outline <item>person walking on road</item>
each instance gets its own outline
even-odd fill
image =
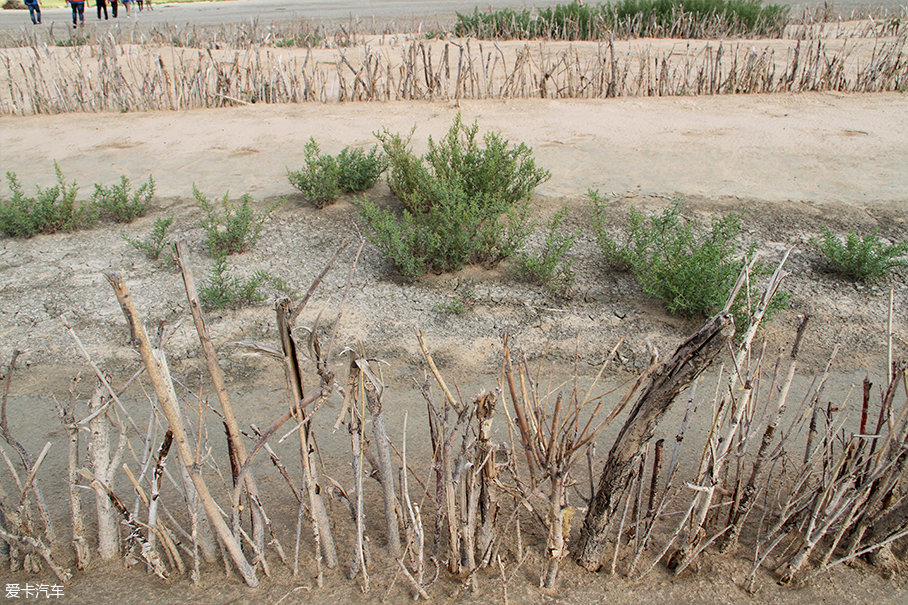
[[[77,18],[80,25],[84,26],[84,0],[66,0],[71,6],[72,12],[73,26],[74,30],[77,26]]]
[[[41,12],[38,0],[25,0],[25,4],[29,10],[29,15],[32,22],[34,25],[41,24]]]
[[[96,5],[98,18],[100,21],[102,13],[103,8],[104,19],[108,21],[108,17],[107,0],[96,0]]]

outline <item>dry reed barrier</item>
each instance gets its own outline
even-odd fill
[[[353,47],[289,49],[250,44],[236,49],[119,44],[112,35],[91,43],[67,47],[38,45],[0,50],[0,114],[24,115],[78,112],[172,110],[268,103],[428,100],[531,98],[602,98],[622,96],[660,96],[818,91],[865,92],[908,90],[908,31],[898,35],[875,38],[811,38],[765,41],[642,40],[589,42],[483,42],[469,39],[429,40],[372,37]]]
[[[164,580],[233,571],[251,588],[280,565],[321,585],[342,570],[368,592],[371,572],[396,569],[400,588],[422,599],[457,597],[437,581],[443,574],[461,588],[507,599],[508,583],[524,565],[538,565],[540,586],[553,589],[570,553],[584,567],[640,580],[661,563],[680,575],[701,557],[745,556],[753,565],[739,585],[753,591],[767,573],[781,583],[804,582],[837,565],[867,555],[885,566],[908,531],[908,364],[892,359],[892,295],[888,335],[890,363],[878,388],[865,381],[862,394],[832,392],[825,387],[838,350],[799,402],[791,393],[809,318],[802,317],[790,345],[774,352],[755,338],[766,308],[785,277],[786,254],[770,280],[744,334],[737,338],[728,308],[708,320],[663,361],[654,350],[647,371],[615,388],[606,388],[600,379],[626,340],[617,337],[594,380],[582,388],[574,377],[541,373],[504,334],[498,378],[471,398],[445,379],[420,331],[416,335],[426,371],[416,387],[424,394],[427,421],[408,450],[406,414],[400,441],[388,431],[384,404],[395,396],[383,381],[382,361],[370,358],[362,344],[345,348],[335,339],[362,245],[352,258],[341,247],[299,302],[279,298],[274,307],[276,341],[238,343],[282,369],[284,414],[241,426],[200,305],[183,241],[174,249],[201,349],[199,364],[207,386],[196,390],[175,382],[167,366],[167,325],[152,340],[122,274],[107,275],[141,362],[115,380],[94,361],[65,317],[60,322],[94,376],[93,395],[55,403],[67,438],[71,541],[66,545],[49,512],[40,473],[52,441],[35,454],[17,441],[16,410],[8,409],[9,384],[16,379],[18,351],[3,369],[0,390],[0,451],[6,466],[0,491],[0,542],[8,543],[10,567],[35,572],[48,567],[63,585],[72,578],[72,565],[90,573],[93,559],[122,560]],[[350,259],[346,288],[335,308],[318,313],[314,326],[297,326],[301,313],[338,258]],[[136,422],[120,399],[135,380],[146,385],[148,423]],[[624,421],[600,467],[594,446],[605,428],[620,418]],[[660,426],[670,406],[687,406],[677,428]],[[347,451],[348,464],[327,464],[322,454]],[[729,300],[752,282],[745,267]],[[706,434],[690,433],[705,418]],[[330,396],[338,405],[336,414],[324,405]],[[674,440],[653,440],[657,429]]]

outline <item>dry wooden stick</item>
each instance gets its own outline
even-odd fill
[[[389,548],[394,557],[399,559],[402,555],[397,512],[399,505],[395,496],[389,439],[383,416],[381,395],[383,388],[379,378],[372,372],[368,360],[361,357],[356,362],[362,373],[362,389],[365,399],[365,404],[372,418],[372,425],[375,444],[378,454],[378,467],[384,502],[386,527]]]
[[[159,402],[173,432],[175,442],[183,465],[187,470],[204,508],[209,521],[229,554],[244,580],[251,587],[259,586],[254,569],[249,565],[236,538],[230,531],[209,491],[201,472],[194,465],[194,457],[188,441],[179,411],[179,406],[171,394],[172,388],[168,388],[167,381],[153,354],[149,340],[133,303],[123,277],[107,273],[107,278],[114,290],[131,330],[131,334],[139,349]]]
[[[223,373],[219,365],[202,309],[192,272],[187,263],[187,253],[185,240],[178,240],[174,246],[176,260],[181,272],[192,316],[205,357],[206,365],[222,411],[231,451],[231,459],[236,461],[237,467],[245,464],[247,456],[244,443],[227,390]],[[264,537],[263,519],[260,511],[253,505],[252,516],[254,542],[259,551],[263,551]],[[259,499],[258,491],[253,474],[247,473],[244,482],[251,498]]]
[[[311,422],[309,415],[301,406],[304,396],[301,373],[296,351],[296,344],[292,334],[293,319],[292,321],[291,301],[287,298],[281,298],[276,303],[277,324],[282,347],[284,370],[289,408],[299,427],[297,431],[299,436],[304,485],[309,499],[313,533],[316,544],[316,562],[318,570],[318,584],[322,583],[322,560],[330,569],[337,566],[337,554],[327,514],[318,484],[317,471],[314,462],[314,444],[312,443]]]
[[[679,392],[698,376],[727,345],[734,333],[734,325],[729,313],[722,313],[708,320],[698,331],[679,346],[672,358],[655,371],[647,388],[640,396],[612,448],[601,476],[595,497],[584,521],[578,551],[578,562],[588,570],[599,569],[607,537],[608,524],[617,505],[617,495],[623,492],[635,472],[642,447],[651,438],[655,425],[669,407]]]
[[[140,553],[155,574],[162,579],[167,579],[168,574],[157,552],[142,534],[140,524],[123,504],[107,484],[101,482],[96,476],[83,471],[82,476],[88,480],[98,489],[104,492],[113,505],[122,516],[125,524],[130,528],[131,532],[127,538],[127,542],[136,542],[140,549]]]
[[[69,437],[67,465],[68,471],[68,484],[70,499],[70,507],[73,535],[72,543],[76,556],[77,567],[84,570],[90,562],[90,549],[84,535],[84,521],[82,511],[82,500],[79,488],[79,476],[77,470],[79,468],[80,440],[79,430],[74,418],[75,394],[71,391],[69,404],[65,407],[55,400],[54,401],[59,417]]]

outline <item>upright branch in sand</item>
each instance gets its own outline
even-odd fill
[[[88,402],[90,417],[88,424],[90,432],[89,455],[93,475],[92,484],[95,489],[95,495],[98,526],[98,553],[102,560],[111,560],[119,554],[118,516],[113,504],[103,486],[111,486],[116,472],[119,467],[126,444],[127,438],[125,427],[119,421],[119,438],[116,448],[111,453],[110,432],[111,421],[108,415],[108,400],[105,396],[104,387],[99,382]]]
[[[206,365],[223,414],[223,421],[228,441],[228,450],[233,471],[232,480],[236,483],[238,470],[246,463],[247,454],[243,438],[227,390],[223,373],[219,365],[207,326],[192,273],[187,263],[187,254],[185,241],[180,240],[175,245],[175,258],[180,269],[192,316],[205,357]],[[253,540],[260,553],[264,550],[263,512],[257,486],[253,474],[247,473],[244,484],[251,505],[253,528]]]
[[[304,296],[296,305],[288,298],[279,298],[275,304],[278,334],[281,344],[280,351],[252,343],[242,343],[257,351],[265,353],[281,362],[284,372],[288,411],[263,434],[243,466],[237,483],[244,479],[251,459],[262,447],[266,447],[266,441],[283,423],[292,418],[297,422],[293,432],[299,434],[302,472],[302,491],[306,492],[314,539],[318,586],[323,584],[323,565],[332,568],[337,567],[337,552],[323,495],[328,491],[320,484],[316,458],[316,446],[309,406],[327,397],[336,386],[334,374],[328,369],[340,316],[336,322],[327,347],[323,352],[318,336],[318,324],[310,329],[307,344],[308,356],[314,363],[320,386],[307,396],[304,391],[300,353],[294,330],[296,320],[330,269],[349,243],[343,243],[314,281]],[[302,520],[306,509],[305,500],[295,491],[299,506],[293,574],[298,573],[299,547]],[[362,246],[362,242],[352,265],[341,304],[341,308],[349,290],[352,277]],[[240,492],[235,488],[234,504]]]
[[[503,371],[514,408],[521,443],[526,455],[534,484],[530,492],[540,494],[541,482],[548,481],[549,487],[545,520],[548,531],[541,585],[546,588],[555,588],[561,560],[568,555],[568,540],[574,508],[567,505],[568,488],[576,484],[569,475],[575,464],[583,459],[596,438],[631,398],[641,383],[636,382],[614,411],[605,417],[600,417],[605,397],[593,397],[593,391],[624,339],[620,339],[603,364],[595,381],[582,398],[576,383],[567,398],[560,392],[555,395],[554,404],[551,403],[552,393],[544,394],[541,398],[533,384],[525,361],[516,364],[516,378],[507,334],[505,334]]]
[[[163,372],[153,353],[151,345],[141,319],[136,310],[128,289],[122,276],[107,274],[107,278],[113,288],[130,328],[130,333],[140,352],[149,378],[168,423],[181,460],[189,474],[208,519],[244,580],[251,587],[259,586],[255,570],[248,562],[236,536],[231,531],[224,520],[216,503],[210,493],[200,469],[195,464],[195,458],[187,436],[169,375]]]
[[[656,425],[679,393],[684,388],[709,366],[718,354],[727,347],[734,333],[734,324],[729,313],[724,311],[710,319],[678,347],[673,356],[654,371],[647,386],[636,402],[609,453],[596,490],[582,527],[577,554],[578,563],[590,571],[596,571],[601,565],[610,523],[623,494],[636,478],[645,446],[652,437]]]
[[[2,391],[0,395],[0,435],[17,453],[26,476],[22,479],[4,450],[0,447],[0,454],[18,489],[18,493],[12,504],[8,502],[6,492],[0,485],[0,541],[6,542],[9,548],[10,567],[14,571],[20,567],[37,574],[41,569],[40,560],[44,560],[61,582],[67,582],[71,576],[70,571],[57,563],[52,554],[51,549],[56,537],[43,497],[37,483],[37,474],[51,446],[49,441],[34,460],[21,443],[12,436],[7,415],[7,405],[12,377],[16,367],[16,361],[21,353],[18,349],[13,352],[10,362],[2,373]],[[30,505],[30,496],[35,499],[44,528],[44,540],[39,535]]]
[[[75,394],[71,389],[69,401],[66,406],[62,405],[55,398],[54,403],[63,426],[68,435],[68,456],[67,461],[71,519],[73,536],[72,543],[76,556],[76,561],[78,569],[86,569],[91,559],[91,552],[85,536],[84,520],[82,510],[82,499],[78,471],[80,467],[80,429],[76,423],[74,415],[76,400]]]
[[[362,570],[364,582],[368,583],[365,566],[366,560],[363,526],[364,513],[362,507],[362,463],[365,456],[373,466],[382,490],[388,548],[395,559],[401,559],[403,552],[400,536],[400,521],[402,510],[394,488],[394,472],[391,460],[391,443],[388,436],[382,408],[384,388],[378,361],[366,358],[362,350],[358,353],[348,350],[350,358],[343,406],[335,426],[339,426],[342,421],[346,423],[351,440],[355,481],[355,497],[354,508],[356,528],[356,551],[351,572],[353,576]],[[364,435],[365,415],[367,410],[372,420],[372,430],[377,457],[368,449],[368,443]]]
[[[447,536],[447,568],[454,575],[467,571],[466,581],[472,589],[476,589],[476,571],[491,564],[498,536],[495,527],[498,509],[493,483],[497,480],[495,448],[491,442],[491,424],[498,396],[484,390],[468,404],[458,401],[452,394],[427,348],[422,333],[418,332],[419,345],[427,364],[443,393],[440,409],[432,400],[427,383],[421,388],[429,409],[429,423],[436,483],[436,510],[433,554],[438,558],[443,540]],[[476,427],[471,423],[476,418]]]

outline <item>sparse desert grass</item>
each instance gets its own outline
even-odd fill
[[[630,271],[646,293],[662,301],[669,313],[690,316],[707,316],[723,308],[742,270],[753,258],[755,246],[741,249],[738,240],[742,222],[742,215],[735,214],[713,219],[709,229],[701,228],[682,216],[682,204],[679,200],[659,214],[647,216],[631,208],[626,234],[622,239],[616,239],[608,232],[609,212],[606,199],[591,189],[590,194],[593,226],[602,251],[605,264],[613,269]],[[746,292],[741,291],[730,308],[739,327],[744,327],[752,311],[747,302]],[[757,262],[751,269],[751,278],[757,278],[770,272]],[[780,292],[770,312],[785,304],[788,297]]]
[[[567,294],[576,277],[573,267],[572,249],[577,238],[581,234],[579,229],[568,232],[562,227],[569,207],[565,205],[548,221],[545,239],[540,250],[533,252],[524,250],[516,255],[513,270],[519,278],[543,286],[551,292],[562,295]]]
[[[171,243],[169,239],[168,231],[174,221],[174,216],[156,218],[152,230],[146,238],[142,240],[137,240],[124,236],[124,240],[126,241],[136,249],[144,253],[149,260],[158,260],[161,256],[163,252]],[[171,257],[165,257],[171,265],[172,263]]]
[[[155,192],[155,181],[151,175],[135,192],[130,193],[131,187],[128,177],[122,176],[120,183],[105,187],[99,184],[95,184],[95,189],[90,198],[92,205],[102,219],[108,219],[116,222],[127,223],[138,217],[145,216],[150,208],[150,204]]]
[[[257,304],[265,300],[267,296],[262,290],[263,285],[267,283],[269,276],[265,271],[258,271],[248,278],[242,278],[231,274],[227,264],[227,255],[222,253],[216,257],[207,279],[201,285],[199,291],[199,297],[204,307],[210,310],[216,310],[228,308],[237,308]]]

